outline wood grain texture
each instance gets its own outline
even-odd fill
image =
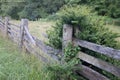
[[[97,67],[104,70],[109,72],[113,74],[118,77],[120,77],[120,68],[119,68],[115,66],[113,66],[113,65],[101,60],[86,54],[82,52],[79,52],[78,54],[78,58],[79,58],[84,61]]]
[[[24,44],[27,50],[34,55],[44,62],[48,62],[48,59],[39,54],[33,47],[32,49],[32,46],[28,44],[28,43],[24,41]]]
[[[18,36],[20,36],[20,31],[18,32],[10,28],[8,30],[9,33],[12,33],[16,35],[15,37]]]
[[[80,66],[82,66],[82,70],[80,71],[79,72],[79,73],[90,80],[110,80],[108,78],[95,71],[88,67],[83,65]]]
[[[4,22],[0,20],[0,25],[5,25],[5,23]]]
[[[18,38],[14,37],[14,35],[11,35],[9,32],[8,34],[8,38],[14,42],[18,44],[19,42]]]
[[[11,25],[8,25],[8,29],[11,29],[15,31],[20,33],[20,28],[17,28]]]
[[[64,63],[63,57],[64,59],[64,52],[65,48],[70,44],[68,43],[72,43],[73,29],[73,27],[72,26],[68,24],[64,24],[63,27],[63,31],[62,44],[62,52],[63,54],[60,54],[62,58],[62,61],[60,62]]]
[[[7,17],[5,17],[5,36],[7,39],[8,35],[8,26],[9,18]]]
[[[20,28],[20,25],[17,25],[9,22],[8,25],[15,26],[13,27]]]
[[[27,27],[25,25],[24,30],[25,28],[25,34],[29,39],[33,45],[36,45],[36,42],[35,41],[29,32]]]
[[[63,36],[62,40],[63,38],[62,43],[62,47],[63,49],[62,50],[64,51],[64,48],[67,47],[68,43],[71,43],[72,41],[73,31],[73,27],[71,25],[65,24],[63,26]]]
[[[74,44],[75,44],[88,49],[92,50],[101,54],[103,54],[109,57],[120,60],[120,50],[112,49],[114,48],[107,47],[93,43],[87,41],[75,39],[73,40]]]
[[[1,25],[0,23],[0,27],[1,31],[4,31],[4,25]]]
[[[24,34],[24,26],[26,25],[26,21],[28,20],[25,19],[21,19],[21,23],[20,30],[20,37],[19,44],[19,48],[22,49],[23,47],[23,42],[24,38],[23,40]]]
[[[58,61],[59,59],[58,55],[62,53],[62,51],[60,50],[55,49],[45,44],[45,43],[38,39],[35,39],[36,43],[36,46],[40,47],[38,48],[40,49],[46,54],[50,56],[54,59]]]

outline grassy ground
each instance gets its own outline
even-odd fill
[[[6,40],[0,36],[0,80],[51,80],[50,77],[50,72],[45,72],[44,67],[45,69],[45,66],[41,61],[37,60],[34,56],[30,55],[31,56],[26,55],[23,53],[21,54],[18,49],[17,46]]]
[[[31,34],[44,41],[46,40],[45,35],[46,37],[46,32],[54,23],[55,22],[42,21],[30,21],[29,24],[30,22],[29,27]]]
[[[31,34],[41,40],[46,41],[46,38],[43,36],[46,36],[46,31],[50,28],[52,28],[50,27],[56,23],[52,21],[46,21],[42,20],[44,21],[40,20],[42,21],[29,21],[29,25],[27,26],[29,26],[29,30]],[[11,23],[20,24],[20,21],[13,20],[12,22],[11,20]]]
[[[28,25],[30,33],[35,37],[36,37],[41,40],[45,42],[48,42],[48,40],[49,39],[45,38],[46,34],[46,31],[50,28],[51,28],[52,25],[56,23],[52,22],[52,21],[47,22],[49,21],[39,20],[41,21],[29,21],[28,24],[30,25]],[[39,54],[45,57],[47,57],[47,59],[52,60],[51,58],[43,53],[43,51],[42,51],[38,49],[37,49],[39,52]],[[20,23],[20,21],[19,21],[14,20],[10,21],[10,23],[15,23],[13,24],[19,25]]]
[[[105,27],[109,28],[112,32],[117,33],[120,35],[120,26],[114,25],[106,25]],[[120,42],[120,37],[116,39],[116,40]]]

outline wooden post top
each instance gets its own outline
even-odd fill
[[[9,21],[9,17],[5,17],[5,21]]]
[[[21,19],[22,25],[26,25],[24,26],[28,25],[28,19]]]

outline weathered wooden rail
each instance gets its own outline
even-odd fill
[[[86,48],[95,52],[97,52],[97,54],[99,54],[107,56],[117,60],[120,60],[120,50],[112,49],[114,48],[107,47],[103,45],[100,45],[86,41],[77,39],[75,38],[73,38],[73,27],[71,25],[65,24],[63,27],[63,51],[64,49],[68,44],[70,42],[74,44],[72,45],[82,46],[80,47]],[[83,61],[92,65],[98,68],[106,71],[118,77],[119,79],[120,77],[120,67],[117,67],[107,62],[100,59],[94,57],[82,52],[80,52],[78,53],[78,57],[80,60],[84,60]],[[84,65],[82,65],[82,71],[81,69],[80,74],[82,74],[82,75],[90,80],[109,80],[109,79],[96,71]],[[75,32],[77,32],[76,30]]]
[[[71,25],[65,24],[63,27],[63,44],[62,50],[57,50],[45,44],[42,41],[31,35],[28,29],[28,20],[26,19],[22,19],[20,24],[18,25],[9,22],[9,18],[7,17],[6,16],[5,20],[0,19],[0,32],[3,33],[5,37],[10,39],[19,45],[19,47],[22,51],[23,48],[28,52],[33,54],[37,56],[37,57],[45,62],[50,62],[49,57],[53,57],[51,58],[59,62],[59,58],[58,55],[64,55],[63,51],[66,46],[67,46],[69,42],[71,42],[75,45],[79,45],[80,46],[96,52],[99,54],[104,55],[105,55],[114,59],[120,60],[120,50],[112,49],[114,48],[107,47],[86,41],[82,40],[79,40],[75,38],[73,38],[73,27]],[[107,62],[100,59],[94,57],[82,52],[79,52],[78,54],[78,58],[81,60],[85,61],[85,62],[90,64],[98,68],[106,71],[120,78],[120,67],[117,67]],[[82,69],[79,73],[90,80],[110,80],[107,77],[92,69],[91,68],[84,65],[80,65],[82,66]],[[41,52],[42,50],[43,52],[43,53]],[[47,55],[47,59],[46,57]]]
[[[7,38],[8,38],[19,45],[20,50],[22,51],[22,49],[24,49],[29,52],[34,54],[35,55],[40,59],[46,62],[47,62],[51,61],[49,60],[52,56],[52,60],[53,59],[57,61],[59,60],[57,56],[57,54],[61,53],[61,51],[59,50],[57,50],[49,46],[45,45],[46,44],[42,41],[36,38],[31,35],[28,29],[28,20],[26,19],[22,19],[20,24],[16,25],[18,24],[10,23],[8,16],[7,18],[6,16],[5,20],[0,19],[0,30],[2,34],[3,32],[3,35]],[[40,52],[40,50],[42,51],[44,52]],[[48,56],[46,59],[46,55]],[[40,54],[43,53],[45,54]]]

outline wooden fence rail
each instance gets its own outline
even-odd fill
[[[55,61],[59,61],[60,58],[57,56],[60,55],[64,56],[64,50],[67,46],[69,42],[71,42],[75,44],[73,45],[78,45],[82,47],[86,48],[93,51],[98,52],[98,54],[102,54],[115,59],[120,60],[120,50],[112,49],[114,48],[107,47],[86,41],[73,38],[73,27],[71,25],[67,24],[63,25],[63,37],[62,50],[58,50],[51,47],[45,44],[40,40],[30,34],[28,27],[28,20],[26,19],[21,19],[21,23],[17,25],[14,24],[9,22],[10,19],[7,16],[4,21],[1,17],[0,20],[0,32],[4,34],[5,37],[10,39],[18,44],[21,51],[24,48],[27,52],[31,53],[37,56],[37,57],[45,62],[50,62],[50,59],[49,61],[47,57],[46,59],[46,54],[48,57],[52,57]],[[83,61],[92,65],[98,68],[106,71],[120,78],[120,67],[117,67],[111,64],[100,59],[94,57],[82,52],[79,52],[78,54],[78,58]],[[103,75],[91,68],[84,65],[80,65],[82,66],[82,69],[79,73],[90,80],[110,80],[105,76]],[[41,49],[43,52],[42,54],[40,51]]]
[[[73,38],[73,27],[71,25],[65,24],[63,27],[63,47],[64,45],[63,49],[64,48],[69,44],[67,43],[71,42],[75,45],[76,45],[86,48],[95,52],[99,52],[95,54],[101,54],[105,55],[114,59],[120,60],[120,50],[118,50],[108,47],[106,47],[102,45],[100,45],[86,41],[77,39],[75,38]],[[119,79],[120,77],[120,67],[117,67],[111,64],[100,59],[98,59],[85,53],[81,52],[78,53],[78,59],[79,57],[81,61],[82,60],[87,63],[88,63],[98,68],[106,71],[118,77]],[[80,74],[82,74],[82,75],[90,80],[109,80],[108,78],[97,72],[95,70],[91,69],[90,68],[83,65],[82,64],[82,68],[83,68],[81,72],[80,70]]]
[[[103,54],[112,58],[120,60],[120,50],[112,49],[114,48],[107,47],[93,43],[87,41],[75,39],[73,40],[74,44],[75,44],[88,49],[99,53],[102,54]]]
[[[5,35],[3,36],[7,37],[16,43],[18,43],[19,47],[21,50],[21,52],[23,48],[29,52],[34,54],[35,55],[40,59],[46,62],[49,62],[49,60],[43,56],[43,54],[39,54],[41,53],[37,50],[37,48],[42,50],[44,52],[44,55],[47,55],[51,57],[56,61],[58,61],[59,58],[58,58],[57,54],[62,52],[60,51],[62,50],[57,50],[51,47],[44,44],[45,43],[40,40],[36,38],[31,35],[28,29],[28,20],[26,19],[21,19],[21,23],[17,25],[13,23],[11,23],[10,24],[9,19],[7,16],[5,19],[5,23],[1,18],[0,21],[0,31]]]

